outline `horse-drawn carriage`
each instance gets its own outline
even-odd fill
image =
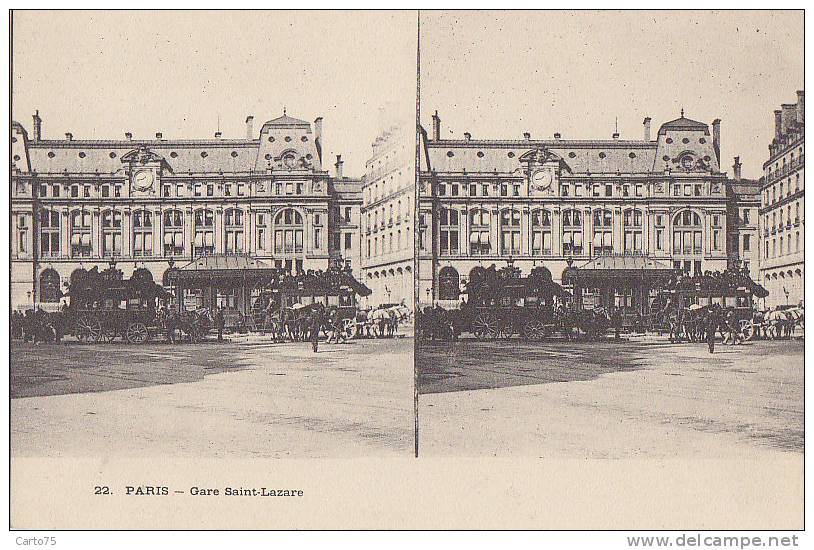
[[[556,306],[570,294],[552,279],[551,273],[544,267],[534,268],[529,276],[523,277],[515,266],[509,265],[501,269],[476,267],[471,271],[465,294],[467,298],[458,309],[446,310],[439,307],[423,312],[418,319],[419,329],[432,337],[453,338],[464,332],[472,333],[477,339],[490,340],[520,335],[528,339],[540,340],[550,335],[560,327]]]
[[[109,342],[119,337],[131,344],[140,344],[149,340],[160,328],[156,314],[159,302],[173,298],[171,294],[155,283],[149,270],[141,268],[136,270],[129,279],[124,279],[122,273],[112,262],[109,268],[99,272],[97,268],[77,270],[72,274],[68,292],[69,304],[51,318],[62,334],[73,334],[80,342]]]
[[[755,308],[755,298],[764,298],[769,294],[762,286],[752,280],[746,272],[731,270],[701,274],[693,276],[679,275],[667,283],[658,293],[651,305],[651,311],[655,311],[651,328],[660,331],[669,331],[671,341],[701,341],[705,337],[710,313],[714,308],[726,327],[725,338],[743,341],[752,339],[759,331],[759,325],[756,321],[759,315]]]
[[[333,268],[323,272],[309,272],[299,276],[285,276],[275,280],[273,284],[262,290],[252,304],[251,313],[252,323],[257,330],[271,333],[275,340],[301,340],[307,337],[314,310],[318,308],[324,312],[323,332],[347,339],[353,337],[358,329],[358,316],[357,295],[366,296],[371,293],[370,289],[356,280],[350,273],[338,268]]]

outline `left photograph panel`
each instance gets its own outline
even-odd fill
[[[413,214],[415,175],[415,13],[405,12],[66,12],[26,11],[12,13],[11,234],[10,444],[12,462],[34,458],[167,459],[263,459],[412,457],[414,452],[413,313]]]

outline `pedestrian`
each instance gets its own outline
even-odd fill
[[[706,338],[710,355],[714,353],[715,342],[715,338],[716,332],[718,328],[718,316],[716,310],[711,310],[707,318]]]
[[[622,321],[621,308],[616,308],[613,314],[613,322],[615,334],[615,339],[618,340],[620,339],[620,332]]]
[[[225,324],[224,312],[222,307],[216,307],[215,316],[215,323],[217,331],[217,338],[219,342],[223,342],[223,332]]]
[[[312,345],[313,353],[317,353],[318,351],[319,333],[321,329],[322,325],[321,319],[318,311],[314,309],[311,313],[310,322],[310,337]]]

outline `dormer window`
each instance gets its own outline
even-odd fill
[[[294,154],[290,153],[286,154],[283,158],[283,163],[285,167],[290,169],[294,167],[296,162],[296,158]]]

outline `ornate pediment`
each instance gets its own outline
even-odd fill
[[[523,163],[545,164],[546,163],[558,163],[562,162],[562,157],[542,146],[535,149],[527,151],[527,152],[520,156],[519,161]]]
[[[162,163],[165,161],[164,157],[151,150],[146,146],[140,146],[136,149],[132,150],[121,157],[122,163],[135,163],[143,165],[151,163]]]

